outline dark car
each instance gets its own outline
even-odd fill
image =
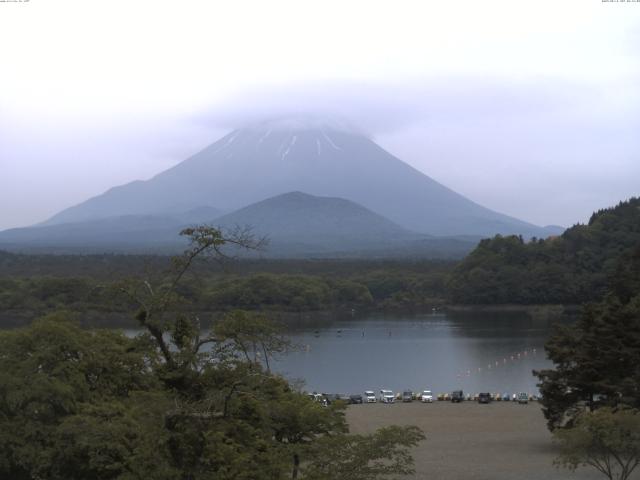
[[[451,395],[451,402],[454,403],[459,403],[463,401],[464,401],[464,395],[462,390],[456,390],[458,391],[453,391]]]
[[[485,404],[489,404],[491,401],[492,400],[491,395],[490,393],[479,393],[478,396],[478,403]]]
[[[350,395],[349,399],[349,403],[352,404],[362,404],[363,402],[363,396],[359,394],[354,394],[356,395]]]
[[[338,394],[329,394],[325,393],[323,395],[326,400],[327,404],[331,404],[334,403],[340,399]]]
[[[402,393],[402,402],[412,402],[413,398],[413,392],[408,390],[407,390]]]

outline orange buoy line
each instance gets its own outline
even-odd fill
[[[529,356],[530,353],[533,357],[537,355],[537,348],[528,348],[522,351],[513,353],[509,358],[511,362],[516,362],[524,358]],[[508,361],[507,357],[503,357],[502,363],[497,359],[487,364],[486,370],[490,370],[498,368],[502,365],[502,366],[507,365]],[[456,373],[456,378],[470,377],[474,369],[468,368],[466,372],[462,372]],[[483,366],[477,366],[477,373],[482,373]]]

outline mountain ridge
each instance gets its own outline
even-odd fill
[[[195,223],[207,223],[217,228],[228,231],[249,226],[256,237],[267,237],[270,241],[267,250],[259,252],[242,252],[246,255],[285,258],[318,257],[357,257],[361,256],[384,257],[408,257],[459,258],[472,249],[478,239],[468,238],[435,238],[408,230],[352,201],[333,197],[319,197],[300,192],[288,192],[250,205],[207,221],[203,218],[211,213],[210,206],[196,211],[202,216],[195,222],[190,222],[188,216],[195,211],[189,210],[183,218],[147,215],[129,215],[9,230],[0,233],[0,247],[15,251],[96,252],[113,251],[142,252],[147,249],[159,253],[175,253],[186,246],[186,240],[177,235],[182,229]]]
[[[276,128],[268,122],[233,131],[189,158],[146,181],[137,181],[115,187],[104,193],[54,215],[45,225],[125,214],[163,214],[210,204],[225,211],[233,211],[248,205],[286,192],[303,191],[312,195],[343,198],[359,204],[410,230],[433,235],[476,235],[489,236],[496,233],[546,236],[549,232],[543,228],[488,209],[466,198],[395,157],[363,135],[344,128],[283,122]]]

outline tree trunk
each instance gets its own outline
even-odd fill
[[[300,463],[298,454],[294,452],[293,459],[293,463],[292,480],[296,480],[298,478],[299,468],[299,463]]]

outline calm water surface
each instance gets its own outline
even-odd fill
[[[312,322],[301,327],[291,328],[290,335],[293,341],[302,347],[300,351],[290,353],[272,362],[272,368],[292,380],[305,379],[305,389],[311,391],[341,393],[359,393],[369,389],[377,391],[383,388],[398,391],[408,388],[414,390],[430,389],[436,393],[461,389],[469,393],[484,391],[512,393],[522,391],[537,394],[536,379],[531,372],[552,365],[545,357],[543,346],[551,331],[552,322],[544,319],[532,319],[524,314],[430,314],[420,315],[371,315],[360,319],[352,318],[316,325]]]

